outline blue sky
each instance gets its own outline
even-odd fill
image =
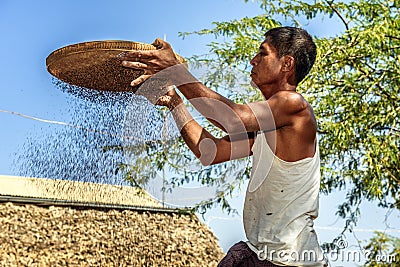
[[[0,110],[12,111],[50,120],[65,121],[69,120],[68,107],[65,95],[53,86],[50,75],[46,70],[45,59],[54,50],[69,44],[87,41],[112,39],[127,40],[150,43],[157,37],[166,36],[176,52],[184,57],[207,52],[206,44],[213,38],[190,36],[183,39],[178,36],[179,32],[193,31],[213,26],[212,22],[256,15],[260,13],[257,3],[250,2],[246,4],[241,0],[163,1],[103,1],[85,0],[43,1],[0,0],[0,23],[1,27],[0,58]],[[13,160],[28,136],[40,135],[44,124],[4,112],[0,112],[0,174],[14,175]],[[212,210],[205,218],[206,223],[210,226],[219,239],[225,251],[231,244],[245,238],[240,216],[231,217],[216,210]],[[340,192],[327,196],[321,196],[321,214],[316,223],[321,242],[330,242],[344,224],[343,220],[338,220],[334,214],[337,205],[343,201],[344,194]],[[374,204],[365,204],[362,209],[365,213],[359,225],[358,237],[365,240],[374,229],[385,229],[384,212],[376,208]],[[332,34],[339,29],[335,20],[322,24],[318,22],[310,24],[307,28],[313,35],[324,36]],[[243,193],[233,201],[240,212],[243,202]],[[390,223],[399,221],[399,213],[393,212],[389,218]],[[352,263],[340,263],[345,266],[356,266]],[[399,235],[398,231],[391,232],[391,234]],[[396,230],[400,229],[397,222]]]

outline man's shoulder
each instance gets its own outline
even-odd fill
[[[272,101],[276,102],[276,104],[280,106],[283,110],[289,113],[296,113],[306,109],[310,106],[309,105],[308,103],[302,95],[295,91],[280,91],[276,93],[269,99]]]
[[[285,99],[291,101],[305,101],[304,97],[299,93],[297,91],[285,90],[281,90],[283,91],[279,91],[272,95],[271,98],[276,98]]]

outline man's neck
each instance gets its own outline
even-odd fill
[[[277,84],[271,85],[267,85],[263,88],[260,88],[261,91],[266,100],[267,99],[268,99],[278,92],[283,91],[291,91],[296,92],[296,85],[293,85],[286,82],[286,83]]]

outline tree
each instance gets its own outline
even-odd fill
[[[376,232],[374,236],[370,240],[364,247],[366,254],[367,258],[365,266],[370,267],[381,267],[393,264],[393,266],[398,266],[400,262],[399,256],[400,254],[400,239],[392,236],[387,235],[381,232]]]

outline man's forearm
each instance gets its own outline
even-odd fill
[[[215,159],[217,151],[216,147],[216,143],[219,140],[216,138],[195,121],[183,103],[176,105],[178,106],[173,105],[169,107],[182,137],[189,148],[195,155],[200,161],[204,165],[211,165]]]
[[[156,75],[156,76],[169,81],[169,83],[177,87],[179,91],[183,94],[198,111],[212,123],[219,128],[229,133],[238,132],[246,132],[242,121],[238,114],[237,109],[239,105],[229,99],[210,89],[195,78],[188,70],[184,64],[179,64],[164,70]]]

